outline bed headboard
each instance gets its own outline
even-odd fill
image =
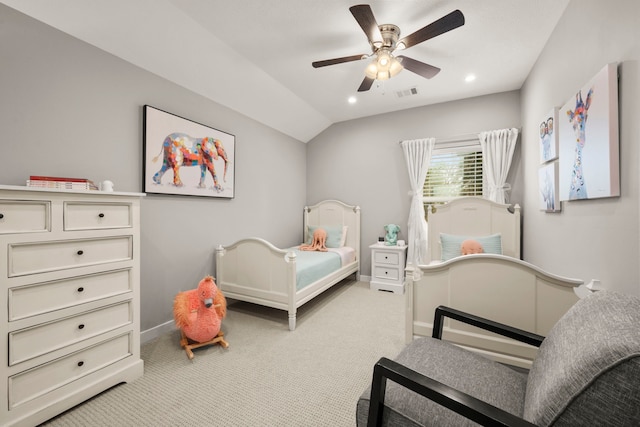
[[[466,197],[457,199],[446,204],[435,206],[434,211],[430,208],[427,216],[429,229],[428,240],[430,260],[441,260],[440,233],[470,236],[484,236],[501,233],[503,255],[509,256],[520,259],[521,217],[520,206],[516,204],[515,206],[497,203],[478,197]]]
[[[356,249],[357,259],[360,259],[360,207],[349,205],[337,200],[326,200],[312,206],[308,206],[304,208],[304,221],[303,238],[306,242],[308,238],[307,234],[308,226],[317,226],[321,225],[330,226],[342,226],[346,225],[348,227],[345,245]]]

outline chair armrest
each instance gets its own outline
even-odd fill
[[[443,306],[438,306],[435,311],[432,337],[438,339],[442,339],[444,318],[448,317],[497,334],[534,346],[539,347],[543,341],[545,337],[540,335],[497,322],[471,314]]]
[[[531,427],[535,425],[512,414],[419,373],[396,362],[383,357],[378,361],[374,367],[368,419],[368,427],[381,426],[386,388],[386,380],[389,379],[475,422],[485,426],[498,426]]]

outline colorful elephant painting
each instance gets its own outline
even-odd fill
[[[214,180],[214,189],[219,192],[223,191],[223,188],[218,181],[213,161],[223,158],[225,164],[224,168],[223,181],[226,182],[226,178],[229,160],[221,141],[210,137],[196,138],[183,133],[172,133],[165,138],[162,147],[162,152],[153,158],[151,161],[156,162],[161,154],[163,154],[163,163],[160,169],[153,177],[153,182],[157,184],[161,184],[162,177],[169,168],[173,171],[173,184],[176,186],[183,186],[179,173],[180,167],[187,166],[199,166],[201,171],[200,175],[199,188],[205,188],[206,173],[208,170]]]

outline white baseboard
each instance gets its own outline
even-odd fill
[[[360,281],[365,282],[370,282],[371,280],[371,276],[362,275],[361,273],[360,277]]]
[[[176,329],[175,322],[172,320],[165,323],[149,329],[141,332],[140,340],[142,344],[151,340],[163,334]]]

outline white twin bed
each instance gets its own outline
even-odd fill
[[[422,277],[413,281],[411,272],[406,273],[409,280],[406,297],[406,341],[410,342],[416,336],[431,336],[432,332],[434,311],[437,306],[444,305],[536,333],[544,336],[561,316],[579,299],[573,289],[582,284],[582,280],[571,279],[554,275],[520,259],[520,208],[496,203],[480,198],[470,197],[455,200],[428,213],[430,263],[418,266]],[[535,348],[447,319],[444,329],[444,338],[500,361],[522,367],[529,367],[536,352]],[[462,256],[459,252],[460,239],[473,238],[492,250],[496,237],[502,245],[502,254],[483,253]]]
[[[289,320],[289,329],[293,331],[296,326],[296,309],[347,277],[354,274],[359,280],[360,262],[360,208],[335,200],[329,200],[304,208],[304,241],[309,243],[314,228],[321,227],[328,232],[327,244],[328,252],[301,251],[296,248],[281,249],[261,238],[247,238],[227,246],[217,246],[216,251],[216,283],[227,298],[253,303],[287,311]]]

